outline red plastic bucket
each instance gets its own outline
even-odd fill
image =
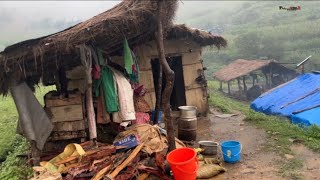
[[[171,168],[175,180],[195,180],[198,168],[198,161],[196,155],[197,154],[193,149],[189,148],[180,148],[172,151],[168,154],[166,158]]]

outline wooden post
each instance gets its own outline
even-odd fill
[[[242,90],[241,83],[240,82],[240,78],[237,78],[238,88],[241,93]]]
[[[268,89],[268,77],[266,73],[264,73],[266,81],[266,89]]]
[[[228,94],[230,95],[231,94],[230,87],[230,81],[226,82],[228,83]]]
[[[161,104],[162,87],[162,65],[160,61],[160,58],[159,61],[159,72],[158,85],[156,95],[156,102],[154,120],[154,124],[158,124],[159,112],[162,109]]]
[[[219,90],[222,91],[223,91],[222,86],[222,81],[220,81],[220,86]]]
[[[247,89],[247,87],[245,81],[246,79],[244,75],[243,77],[243,83],[244,89],[244,93],[246,93]]]
[[[163,93],[162,98],[162,106],[164,110],[164,115],[165,117],[168,141],[168,153],[176,148],[175,144],[175,140],[174,129],[172,119],[171,117],[170,100],[174,83],[174,79],[175,75],[173,70],[170,67],[165,57],[163,38],[163,30],[162,19],[167,17],[163,17],[162,13],[163,11],[163,3],[166,1],[158,1],[158,29],[156,33],[155,32],[155,37],[160,61],[162,65],[166,79],[166,86]]]

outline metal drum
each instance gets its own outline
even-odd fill
[[[197,126],[196,107],[192,106],[181,106],[179,107],[180,111],[180,116],[178,124],[178,137],[180,140],[187,141],[196,141],[197,127]]]
[[[197,107],[193,106],[180,106],[178,107],[180,111],[180,118],[196,118],[196,113]]]

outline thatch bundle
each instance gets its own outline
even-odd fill
[[[218,48],[227,46],[227,42],[223,37],[214,35],[203,30],[187,27],[187,26],[183,24],[181,25],[174,25],[168,32],[167,38],[170,39],[187,39],[192,40],[202,46],[214,45]]]
[[[77,56],[77,46],[81,44],[87,44],[102,48],[109,53],[119,50],[122,46],[123,40],[126,37],[131,45],[139,43],[149,40],[154,36],[156,25],[158,6],[159,1],[153,0],[124,0],[115,7],[92,18],[60,32],[47,36],[18,43],[8,47],[4,51],[0,53],[0,94],[6,94],[8,91],[8,77],[11,77],[13,73],[20,72],[15,78],[19,80],[27,78],[30,75],[34,76],[35,74],[42,75],[48,71],[54,71],[60,66],[75,66],[79,64]],[[170,27],[177,7],[177,0],[162,0],[165,6],[162,20],[165,28]]]

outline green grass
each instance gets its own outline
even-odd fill
[[[0,179],[24,179],[21,177],[25,177],[26,174],[29,174],[30,170],[26,167],[25,159],[20,159],[15,156],[22,154],[27,154],[27,143],[25,139],[21,136],[16,134],[16,126],[18,118],[17,111],[15,105],[11,96],[6,97],[1,97],[0,106],[0,129],[1,133],[0,144],[0,158],[1,162],[0,171]],[[36,96],[42,105],[43,103],[43,96],[49,91],[55,89],[52,87],[44,87],[40,86],[42,87],[36,88]]]
[[[243,113],[246,117],[246,121],[251,123],[256,126],[263,129],[267,132],[270,139],[269,143],[265,146],[265,150],[278,152],[280,156],[284,157],[284,154],[294,154],[291,150],[292,143],[289,139],[297,138],[303,140],[303,144],[312,150],[316,152],[320,152],[320,128],[316,126],[312,126],[308,128],[302,128],[289,122],[289,120],[285,118],[265,115],[265,114],[256,112],[250,109],[249,104],[245,102],[241,102],[230,98],[223,95],[218,89],[219,84],[215,81],[209,81],[208,83],[210,90],[210,95],[209,104],[215,107],[220,109],[223,113],[231,113],[237,111]],[[301,166],[302,162],[298,159],[294,159],[289,161],[281,161],[281,166],[279,172],[281,175],[295,179],[300,179],[299,174],[295,173]]]

